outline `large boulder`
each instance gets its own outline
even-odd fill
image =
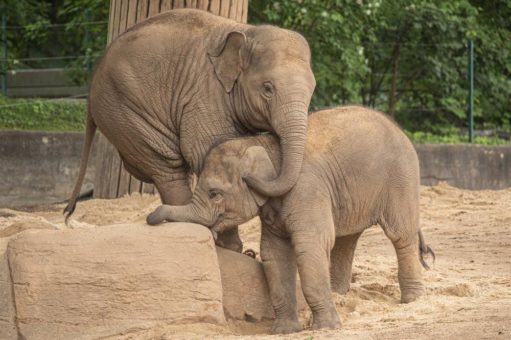
[[[273,319],[275,316],[270,300],[268,287],[263,268],[262,263],[248,256],[222,248],[217,247],[217,251],[222,280],[223,290],[223,304],[226,317],[239,320],[254,321],[260,321],[264,319]],[[298,281],[297,286],[297,301],[299,310],[303,310],[308,308],[302,293],[300,285]]]
[[[217,251],[222,280],[223,290],[223,304],[226,317],[240,320],[255,321],[274,318],[274,314],[269,295],[268,287],[266,282],[262,264],[249,256],[221,248],[217,247]]]
[[[209,229],[199,225],[183,223],[167,223],[158,227],[151,227],[142,223],[60,230],[40,230],[47,227],[37,224],[28,228],[6,228],[11,231],[0,237],[0,330],[0,339],[94,338],[122,334],[176,324],[202,322],[224,325],[225,317],[239,320],[256,321],[275,318],[261,262],[239,253],[215,247]],[[300,309],[307,308],[299,286],[297,293]]]
[[[8,239],[0,238],[0,339],[18,339],[15,321],[15,315],[14,302],[12,294],[12,286],[9,267],[8,265],[6,251]]]
[[[7,315],[13,311],[0,309],[0,318],[4,319],[7,327],[6,336],[14,332],[12,321],[16,320],[17,336],[30,339],[79,338],[95,338],[148,328],[163,324],[203,322],[220,324],[225,323],[222,301],[221,277],[214,244],[210,231],[202,226],[184,223],[176,223],[153,227],[140,223],[86,229],[41,231],[26,231],[11,240],[7,248],[7,258],[10,270],[5,272],[0,263],[0,284],[12,279],[12,294],[7,290],[0,290],[1,299],[13,299],[16,318]]]

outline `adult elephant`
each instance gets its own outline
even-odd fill
[[[142,181],[155,184],[165,204],[178,205],[187,203],[192,195],[187,178],[188,172],[200,173],[204,159],[210,148],[223,140],[260,131],[271,131],[279,137],[282,154],[282,168],[276,179],[264,180],[247,173],[244,178],[247,184],[259,193],[270,197],[279,196],[290,190],[297,180],[303,160],[309,102],[315,87],[315,81],[310,64],[310,51],[306,40],[298,33],[267,25],[257,26],[242,24],[198,10],[180,9],[160,14],[135,25],[110,44],[95,71],[91,83],[86,124],[86,136],[82,154],[79,176],[69,203],[64,211],[67,220],[74,210],[84,176],[96,126],[118,150],[126,168],[133,176]],[[241,245],[236,230],[230,235],[225,235],[224,246],[238,251]]]

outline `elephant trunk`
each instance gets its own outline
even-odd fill
[[[297,182],[301,169],[303,161],[307,132],[307,106],[303,104],[295,104],[281,109],[281,112],[276,112],[275,117],[282,118],[273,124],[275,132],[279,137],[282,157],[281,167],[279,176],[275,179],[267,180],[247,176],[245,179],[248,185],[256,191],[261,194],[268,197],[273,197],[280,196],[288,192]]]
[[[195,208],[194,204],[190,203],[190,204],[179,206],[162,205],[153,212],[147,216],[147,220],[146,220],[149,225],[155,225],[160,223],[164,221],[175,222],[184,222],[201,224],[207,226],[211,225],[211,222],[201,216]]]

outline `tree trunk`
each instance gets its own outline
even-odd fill
[[[195,8],[207,11],[217,15],[235,20],[242,23],[247,23],[248,5],[248,0],[111,0],[108,33],[108,44],[131,26],[149,17],[168,10],[179,8]],[[142,183],[127,172],[124,167],[117,151],[100,132],[97,148],[96,174],[94,186],[94,198],[112,198],[121,197],[128,193],[156,193],[153,184]]]

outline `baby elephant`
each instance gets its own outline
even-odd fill
[[[398,261],[398,276],[401,292],[401,302],[412,302],[424,293],[421,269],[424,254],[432,251],[424,242],[419,226],[419,163],[414,147],[404,133],[391,121],[383,115],[370,109],[356,106],[347,106],[316,112],[309,116],[305,157],[299,179],[293,189],[283,196],[274,198],[264,197],[247,187],[243,180],[244,174],[251,173],[262,178],[275,178],[279,172],[281,160],[279,141],[275,136],[263,135],[226,141],[210,151],[199,179],[191,203],[184,206],[161,206],[148,216],[147,222],[152,225],[165,221],[187,221],[203,224],[218,232],[229,230],[259,214],[262,222],[261,256],[276,317],[272,329],[274,333],[288,333],[302,330],[297,313],[295,290],[297,268],[305,298],[313,313],[313,329],[341,327],[331,295],[331,290],[341,293],[348,291],[351,278],[352,262],[357,241],[363,231],[375,224],[379,224],[394,245]]]

